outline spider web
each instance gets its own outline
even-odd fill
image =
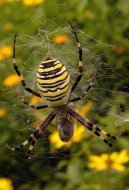
[[[107,61],[106,57],[112,53],[113,45],[98,40],[83,31],[80,30],[76,23],[72,23],[75,25],[81,45],[83,49],[83,77],[76,90],[72,95],[72,98],[76,97],[82,94],[95,72],[97,73],[95,83],[93,88],[84,99],[76,103],[76,108],[81,108],[86,102],[90,101],[94,102],[94,105],[88,114],[88,118],[102,127],[103,127],[96,117],[101,116],[109,115],[109,120],[112,120],[111,130],[114,134],[116,131],[119,135],[124,132],[123,125],[129,121],[128,112],[128,105],[127,103],[129,99],[128,88],[125,82],[127,79],[126,73],[120,71],[125,68],[125,65],[121,66]],[[72,77],[72,81],[75,81],[75,76],[77,76],[78,70],[78,50],[76,42],[72,35],[71,30],[67,23],[65,27],[59,26],[54,20],[52,29],[47,26],[48,21],[40,21],[35,35],[21,34],[17,36],[16,51],[16,56],[17,64],[29,87],[37,91],[36,82],[36,73],[38,65],[48,56],[56,58],[57,60],[61,60],[69,71]],[[16,144],[18,144],[28,137],[34,130],[37,119],[42,118],[43,120],[50,110],[49,108],[42,111],[35,111],[22,104],[17,96],[22,95],[28,102],[31,97],[28,93],[24,91],[22,86],[20,85],[15,88],[3,89],[5,96],[12,96],[12,102],[5,101],[2,104],[8,107],[9,112],[14,116],[13,123],[12,122],[7,130],[3,129],[2,134],[7,134],[13,131],[18,137],[16,140]],[[30,166],[35,160],[43,161],[47,165],[38,166],[41,170],[45,170],[45,176],[40,177],[39,180],[44,179],[53,174],[58,168],[52,169],[53,163],[57,163],[61,160],[68,160],[72,157],[75,157],[83,152],[86,147],[84,143],[83,144],[80,151],[74,147],[71,151],[71,147],[60,150],[52,149],[49,140],[49,136],[56,128],[53,122],[48,128],[48,129],[37,142],[33,151],[33,159],[29,161]],[[28,147],[24,147],[25,151],[17,152],[9,152],[10,157],[16,157],[19,161],[21,167],[26,170],[26,165],[22,164],[26,150],[28,150]],[[64,34],[68,36],[69,40],[65,43],[57,44],[52,41],[53,37],[60,34]],[[93,151],[96,147],[95,145],[99,140],[96,136],[86,143],[88,147],[90,143],[94,145]],[[26,177],[20,176],[18,177],[11,175],[17,179],[26,182]],[[10,176],[11,174],[4,170],[2,173]],[[109,130],[105,123],[104,130]],[[10,146],[16,145],[9,142]],[[59,169],[64,167],[58,165]],[[61,165],[66,165],[65,161]],[[14,41],[12,37],[10,41]],[[18,130],[17,125],[20,125]],[[18,105],[15,103],[18,102]]]
[[[20,35],[17,39],[16,52],[17,50],[17,62],[19,62],[19,57],[18,59],[19,54],[24,55],[25,59],[19,66],[21,72],[25,78],[27,82],[28,86],[37,90],[36,87],[36,73],[38,65],[44,59],[48,56],[54,57],[58,60],[61,60],[68,69],[72,77],[73,81],[78,72],[78,50],[75,39],[74,39],[73,35],[69,26],[63,27],[58,26],[55,30],[48,31],[44,21],[37,29],[37,34],[34,36],[26,35]],[[123,91],[118,88],[114,89],[116,81],[125,78],[125,76],[121,75],[120,70],[123,68],[120,66],[112,66],[112,63],[108,63],[103,60],[106,56],[111,53],[112,48],[112,44],[108,44],[101,42],[87,34],[82,31],[76,26],[78,35],[83,49],[83,77],[77,88],[71,97],[75,97],[83,93],[83,92],[91,79],[92,75],[97,72],[96,80],[92,92],[89,92],[87,96],[83,100],[79,102],[79,107],[83,106],[84,102],[90,100],[94,101],[95,104],[93,112],[106,112],[106,106],[112,107],[112,105],[116,105],[120,106],[120,101],[111,97],[110,98],[110,94],[114,94],[114,96],[119,93],[122,96],[128,97],[128,93]],[[70,40],[66,43],[58,44],[52,42],[52,37],[60,34],[64,34],[68,36]],[[117,126],[122,122],[127,122],[128,118],[126,114],[120,113],[120,115],[112,115],[112,117],[117,118],[115,124]],[[27,114],[31,108],[25,107],[19,114],[19,108],[16,116],[21,117],[26,110]],[[20,86],[18,86],[16,92],[21,95],[26,96],[27,92],[23,92],[23,88]],[[110,83],[113,88],[112,89],[105,86],[104,81],[105,81],[110,80]],[[28,116],[27,123],[34,122],[35,118],[34,119]],[[124,86],[125,90],[128,91],[128,87]],[[102,106],[102,102],[104,102],[104,108],[99,106]],[[105,73],[108,73],[108,76],[105,76]],[[102,96],[99,92],[102,91]],[[12,88],[10,92],[12,94]],[[46,109],[44,113],[47,113]]]

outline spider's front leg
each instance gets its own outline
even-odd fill
[[[20,70],[19,70],[17,65],[16,62],[16,39],[17,35],[15,34],[14,38],[13,51],[13,67],[16,73],[20,79],[22,85],[25,90],[30,93],[36,96],[41,98],[41,95],[30,88],[28,87],[22,75],[21,74]]]
[[[83,67],[82,56],[82,48],[78,37],[75,29],[69,20],[68,21],[68,22],[72,30],[72,32],[76,41],[78,49],[79,61],[79,66],[78,73],[75,83],[73,84],[71,92],[72,90],[73,92],[75,88],[76,88],[82,77],[82,72],[83,70],[82,65]]]
[[[44,131],[54,118],[55,118],[56,115],[52,110],[48,115],[40,124],[34,131],[33,134],[31,134],[27,140],[26,140],[20,145],[15,148],[12,148],[7,145],[7,148],[11,149],[13,151],[17,151],[21,149],[28,144],[30,144],[28,152],[26,156],[27,159],[30,159],[31,157],[31,153],[34,146],[38,138],[42,135]]]

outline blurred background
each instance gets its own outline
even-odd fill
[[[0,0],[0,95],[0,190],[83,190],[129,190],[129,95],[129,0],[90,0],[68,0],[64,1],[56,0]],[[40,105],[44,103],[44,100],[29,94],[24,90],[13,68],[12,61],[14,34],[17,34],[16,51],[16,62],[29,87],[38,92],[36,85],[36,74],[38,65],[48,56],[54,57],[62,61],[68,69],[74,82],[77,75],[78,67],[78,51],[76,42],[73,36],[67,20],[70,20],[76,31],[83,49],[83,77],[76,90],[72,95],[72,98],[79,96],[87,86],[94,73],[97,72],[95,83],[92,89],[85,98],[74,104],[77,111],[91,120],[104,130],[114,135],[119,136],[117,140],[108,139],[114,144],[112,148],[108,147],[99,137],[97,137],[76,121],[74,135],[68,144],[61,142],[58,136],[57,127],[53,121],[36,144],[33,151],[33,155],[31,160],[26,160],[25,156],[28,149],[27,145],[22,151],[12,152],[7,146],[15,147],[25,140],[45,117],[51,109],[35,110],[23,104],[19,97],[23,97],[27,101],[32,104]]]

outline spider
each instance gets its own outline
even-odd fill
[[[78,74],[73,85],[71,79],[69,72],[64,65],[60,61],[53,58],[48,57],[44,60],[42,62],[39,66],[37,72],[37,86],[39,90],[39,93],[35,92],[35,91],[28,87],[23,77],[20,72],[16,63],[16,35],[16,33],[14,37],[13,52],[13,66],[15,71],[19,77],[22,85],[26,91],[38,97],[45,99],[46,104],[38,106],[31,104],[25,101],[23,97],[21,98],[24,104],[29,106],[34,109],[44,109],[48,107],[53,108],[47,116],[39,125],[29,137],[29,138],[20,145],[15,148],[9,148],[13,151],[17,151],[21,149],[26,145],[29,144],[29,150],[25,158],[30,159],[32,155],[32,150],[38,138],[42,135],[44,131],[52,121],[56,117],[56,122],[58,129],[59,136],[62,141],[66,142],[70,140],[74,132],[74,118],[83,125],[89,130],[93,132],[96,136],[100,137],[103,141],[111,147],[112,145],[107,138],[111,138],[116,139],[117,137],[110,134],[106,132],[98,127],[91,121],[74,110],[74,106],[73,102],[81,100],[92,88],[95,78],[95,74],[91,79],[88,86],[80,96],[72,99],[70,99],[72,91],[74,91],[82,77],[83,66],[82,53],[82,48],[78,37],[75,29],[69,20],[68,21],[78,48],[79,61],[79,65]]]

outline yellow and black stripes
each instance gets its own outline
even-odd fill
[[[59,61],[55,59],[47,58],[39,65],[37,72],[37,83],[41,96],[43,96],[45,99],[49,107],[56,107],[61,106],[65,104],[67,104],[68,101],[71,93],[71,80],[70,75],[68,71],[64,65]]]

